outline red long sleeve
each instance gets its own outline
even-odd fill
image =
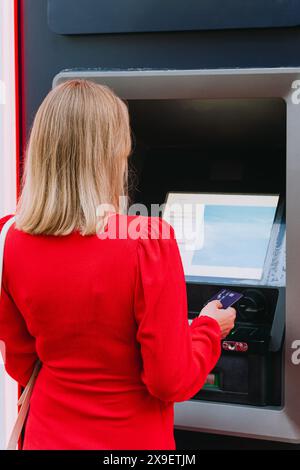
[[[28,331],[26,323],[23,317],[12,298],[7,289],[5,272],[4,270],[0,301],[0,341],[4,343],[4,348],[2,348],[4,365],[6,370],[9,375],[23,386],[25,387],[32,373],[36,360],[38,359],[35,348],[35,340]],[[0,229],[0,233],[4,224],[10,217],[1,218]]]
[[[6,372],[14,379],[23,386],[25,387],[33,371],[35,363],[38,358],[35,348],[35,338],[29,334],[25,321],[12,299],[3,286],[0,301],[0,340],[3,341],[5,348],[5,354],[3,358]]]
[[[175,402],[187,400],[193,396],[203,385],[208,374],[215,365],[220,355],[220,329],[216,321],[208,317],[203,316],[194,320],[191,326],[188,325],[186,290],[184,275],[180,255],[172,227],[169,239],[158,238],[150,239],[150,233],[153,228],[154,219],[150,219],[146,228],[149,233],[144,233],[139,240],[138,251],[138,274],[135,297],[135,313],[138,325],[137,339],[140,344],[143,361],[142,379],[151,394],[161,400]],[[164,222],[160,222],[158,229],[161,235]]]

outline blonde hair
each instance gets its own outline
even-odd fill
[[[66,235],[77,229],[84,235],[94,234],[99,220],[96,211],[100,204],[109,204],[114,206],[117,212],[122,211],[120,204],[120,196],[127,196],[128,158],[131,151],[131,139],[128,110],[126,104],[107,87],[85,80],[70,80],[54,88],[47,96],[38,110],[34,120],[27,150],[22,192],[18,203],[16,215],[16,228],[32,234]]]

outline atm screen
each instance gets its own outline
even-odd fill
[[[280,195],[214,194],[178,193],[173,192],[168,194],[163,218],[173,226],[180,251],[186,276],[191,276],[215,278],[261,280],[262,277],[273,225]]]

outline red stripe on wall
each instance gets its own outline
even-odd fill
[[[16,196],[18,199],[20,187],[20,174],[19,170],[20,156],[20,110],[19,87],[19,45],[18,22],[19,21],[18,14],[18,0],[14,0],[14,29],[15,55],[14,59],[15,67],[15,116],[16,138],[16,189],[17,193]]]
[[[24,0],[15,0],[15,32],[17,39],[16,48],[16,67],[17,81],[18,83],[16,92],[18,97],[18,150],[17,163],[18,167],[17,174],[17,199],[20,195],[21,187],[21,181],[23,170],[26,146],[26,96],[25,89],[26,91],[25,76],[25,42],[24,19]]]
[[[16,144],[16,197],[18,201],[20,193],[20,181],[21,173],[20,168],[22,156],[21,156],[23,140],[24,129],[22,105],[24,103],[23,96],[24,85],[23,82],[23,34],[22,5],[22,1],[14,0],[14,33],[15,49],[14,53],[15,73],[15,108]],[[20,437],[18,444],[18,450],[22,449],[22,437]],[[18,399],[22,392],[22,387],[18,384]],[[18,406],[18,413],[20,409]]]

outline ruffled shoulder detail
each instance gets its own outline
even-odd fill
[[[140,235],[138,241],[138,261],[140,274],[142,275],[144,283],[155,283],[158,289],[159,285],[159,281],[163,281],[169,275],[172,268],[172,263],[181,265],[181,261],[173,229],[167,222],[158,217],[144,217],[140,219]]]
[[[146,239],[157,240],[161,239],[162,240],[167,240],[174,239],[175,235],[174,236],[174,231],[170,224],[165,221],[159,217],[140,217],[140,227],[141,225],[140,237],[142,240]]]
[[[1,218],[0,219],[0,234],[2,230],[2,229],[5,224],[10,218],[14,216],[14,214],[10,214],[10,215],[5,216]]]

